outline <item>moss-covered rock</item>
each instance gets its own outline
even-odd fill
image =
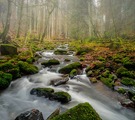
[[[72,78],[77,75],[77,71],[78,70],[74,69],[70,72],[69,76]]]
[[[14,80],[15,79],[22,77],[21,76],[19,67],[15,67],[17,68],[13,68],[8,71],[8,73],[12,74]]]
[[[68,74],[74,69],[81,69],[82,67],[81,63],[77,62],[70,64],[60,69],[59,72],[63,74]]]
[[[101,119],[97,113],[92,107],[89,103],[82,103],[68,110],[64,113],[60,115],[59,115],[56,117],[50,120],[101,120]]]
[[[21,74],[26,75],[30,74],[34,74],[38,72],[38,68],[35,66],[31,64],[26,63],[28,62],[19,61],[18,64],[18,65],[20,69]]]
[[[14,66],[11,62],[8,62],[0,64],[0,71],[4,71],[5,72],[9,70],[10,69],[14,68]]]
[[[90,71],[92,68],[89,66],[88,66],[85,71],[86,73]]]
[[[68,52],[66,50],[58,49],[54,51],[54,54],[59,55],[68,55]]]
[[[62,92],[55,92],[52,97],[52,99],[56,100],[62,103],[62,104],[67,103],[70,101],[71,101],[71,96],[66,92],[60,91]]]
[[[107,78],[108,76],[109,78],[110,73],[109,69],[108,71],[107,69],[106,71],[102,73],[102,76]]]
[[[124,77],[135,78],[135,74],[131,71],[129,71],[125,68],[123,67],[119,67],[121,68],[117,69],[116,74],[117,72],[118,77]]]
[[[94,62],[93,63],[93,67],[94,65],[93,69],[97,69],[101,68],[105,66],[104,62],[98,61]]]
[[[89,79],[91,83],[97,83],[97,79],[93,77],[94,78],[91,78]]]
[[[110,88],[114,88],[113,87],[114,84],[112,79],[108,78],[101,77],[100,79],[104,84]]]
[[[72,61],[71,60],[67,58],[63,61],[68,62]]]
[[[123,88],[119,88],[117,91],[118,93],[125,94],[126,92],[127,91]]]
[[[26,62],[29,62],[27,63],[31,64],[36,61],[35,60],[33,57],[31,57],[27,59]]]
[[[17,55],[17,47],[14,46],[10,44],[2,44],[0,45],[1,51],[1,55]]]
[[[47,98],[49,98],[53,95],[51,94],[54,93],[54,89],[50,88],[33,88],[30,92],[31,95],[36,95],[40,97],[43,96]]]
[[[55,59],[51,59],[51,60],[46,61],[40,64],[45,66],[48,67],[52,65],[59,65],[61,63],[59,61]]]
[[[126,77],[122,78],[121,83],[127,86],[135,86],[135,82],[134,79],[130,78],[124,78]]]
[[[5,72],[0,71],[0,90],[6,89],[10,84],[10,83],[12,79],[12,75],[8,73],[3,73]]]
[[[87,77],[92,77],[94,73],[93,72],[91,69],[90,71],[89,71],[86,73]]]

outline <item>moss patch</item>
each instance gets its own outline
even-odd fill
[[[0,71],[0,90],[6,89],[10,84],[10,83],[12,79],[12,75],[8,73],[3,73],[5,72]]]
[[[101,119],[94,109],[93,109],[89,103],[82,103],[70,109],[66,112],[63,114],[56,117],[50,120],[101,120]]]
[[[73,69],[77,69],[82,68],[82,67],[81,63],[77,62],[70,64],[60,69],[59,72],[63,74],[69,74]]]
[[[47,67],[51,66],[52,65],[59,65],[61,63],[59,61],[55,59],[51,59],[51,60],[46,61],[42,63],[41,64]]]

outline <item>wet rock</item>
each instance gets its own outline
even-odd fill
[[[38,110],[37,109],[33,109],[30,111],[28,111],[19,115],[15,120],[44,120],[42,113]]]
[[[65,84],[69,81],[69,77],[64,77],[64,78],[52,80],[50,84],[55,86],[59,86],[60,85]]]
[[[49,98],[53,95],[51,94],[55,91],[51,88],[33,88],[30,92],[31,95],[36,95],[40,97],[43,96],[47,98]]]
[[[122,101],[121,100],[121,105],[128,108],[135,108],[135,103],[129,99],[127,99]]]
[[[17,47],[14,46],[10,44],[1,44],[0,47],[1,55],[17,55]]]
[[[52,59],[41,63],[41,65],[44,65],[46,67],[50,67],[52,65],[59,65],[61,63],[59,61],[55,59]]]
[[[58,100],[56,101],[63,103],[61,104],[69,103],[67,102],[71,101],[71,96],[66,92],[60,91],[62,92],[55,92],[51,98],[51,100]]]
[[[46,120],[50,120],[59,115],[60,113],[60,108],[56,109]]]
[[[63,74],[68,74],[74,69],[82,69],[82,67],[81,63],[77,62],[70,64],[60,69],[59,72]]]

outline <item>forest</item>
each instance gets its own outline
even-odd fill
[[[5,120],[135,120],[135,38],[135,0],[0,0],[0,111],[0,119]]]

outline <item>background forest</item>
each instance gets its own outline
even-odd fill
[[[63,38],[74,39],[78,39],[82,40],[85,38],[101,38],[103,37],[110,38],[114,37],[131,38],[134,36],[135,28],[135,1],[133,0],[5,0],[0,0],[0,27],[1,35],[0,37],[3,41],[8,33],[13,38],[22,36],[26,37],[30,35],[33,35],[40,40],[43,41],[44,38],[49,39],[56,39]]]

